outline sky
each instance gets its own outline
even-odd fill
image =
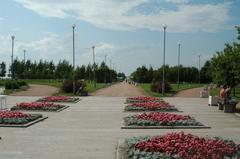
[[[198,67],[198,55],[201,55],[201,66],[217,52],[223,49],[225,43],[231,43],[236,40],[236,33],[235,26],[240,24],[240,0],[0,0],[0,62],[5,61],[9,66],[11,59],[11,36],[15,35],[14,46],[14,58],[23,59],[23,50],[26,49],[26,58],[34,61],[45,60],[52,60],[56,63],[60,60],[66,59],[72,64],[72,25],[76,24],[75,32],[76,58],[76,64],[79,65],[93,63],[92,52],[91,46],[95,45],[96,62],[101,63],[106,55],[107,64],[118,71],[124,72],[128,75],[134,71],[137,67],[144,65],[148,67],[158,68],[162,66],[163,62],[163,26],[167,24],[166,35],[166,64],[173,66],[177,65],[178,51],[178,43],[181,43],[181,64],[185,66],[193,66]]]

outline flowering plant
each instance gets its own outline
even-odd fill
[[[16,111],[0,111],[0,124],[24,124],[30,122],[39,118],[43,116],[40,114],[27,114]]]
[[[127,139],[127,144],[129,149],[128,153],[129,159],[138,158],[159,158],[174,159],[172,158],[181,159],[225,159],[229,158],[236,159],[240,158],[240,144],[237,144],[230,140],[225,140],[218,138],[206,138],[195,136],[191,134],[185,134],[182,132],[178,133],[170,133],[162,136],[148,137],[143,137]]]
[[[64,107],[64,105],[62,105],[46,102],[24,102],[20,103],[17,103],[16,106],[12,107],[11,110],[41,110],[52,111],[56,111]]]
[[[125,107],[125,110],[130,111],[143,111],[147,110],[154,111],[179,111],[172,105],[171,105],[168,103],[164,101],[153,102],[149,101],[151,102],[144,102],[134,103],[130,104]]]
[[[75,102],[79,100],[79,98],[64,96],[47,96],[49,97],[45,97],[38,100],[38,101],[43,102]]]
[[[156,97],[148,97],[140,96],[138,97],[130,97],[126,99],[127,104],[128,103],[143,102],[157,101],[161,101],[161,99]]]
[[[201,123],[196,121],[193,117],[185,115],[172,114],[168,113],[152,112],[148,113],[145,113],[134,115],[129,116],[124,118],[124,122],[126,126],[204,126]]]

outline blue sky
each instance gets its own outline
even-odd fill
[[[78,65],[92,63],[92,53],[90,49],[92,45],[96,45],[96,60],[99,64],[104,59],[104,55],[107,55],[107,62],[109,66],[110,58],[116,69],[129,74],[139,66],[143,65],[150,66],[157,68],[162,65],[163,49],[163,25],[167,23],[166,56],[166,64],[173,65],[177,65],[177,43],[181,42],[181,63],[186,66],[198,66],[197,54],[201,54],[201,63],[212,57],[215,52],[223,49],[225,43],[236,40],[236,33],[234,26],[240,24],[240,1],[235,0],[146,0],[42,0],[0,0],[0,61],[5,61],[9,64],[11,57],[11,35],[16,36],[15,45],[14,56],[23,59],[23,49],[26,49],[27,59],[36,60],[40,59],[58,61],[62,59],[66,59],[72,62],[72,24],[76,24],[76,62]]]

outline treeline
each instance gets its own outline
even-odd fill
[[[75,79],[77,80],[81,79],[90,80],[94,80],[94,72],[96,81],[101,83],[105,82],[109,82],[116,81],[117,79],[117,73],[115,70],[111,69],[103,62],[99,65],[95,64],[95,65],[88,64],[86,67],[85,65],[77,66],[74,70],[73,67],[68,61],[64,60],[58,62],[58,64],[54,64],[53,61],[45,61],[41,60],[38,62],[31,62],[30,60],[24,61],[22,61],[15,59],[12,66],[10,66],[9,72],[8,76],[11,77],[13,76],[14,79],[72,79],[74,71],[75,71]],[[10,74],[13,70],[13,75]],[[5,76],[4,74],[3,77]]]
[[[162,75],[163,69],[162,67],[158,69],[154,70],[152,67],[148,68],[144,66],[140,67],[138,67],[131,75],[134,81],[141,83],[153,83],[161,81],[163,76]],[[181,65],[180,64],[179,71],[179,81],[182,82],[190,82],[195,83],[199,82],[199,72],[197,68],[193,67],[185,67]],[[178,66],[172,66],[166,65],[165,68],[165,80],[171,83],[176,83],[178,80]],[[206,83],[211,81],[211,78],[206,76],[206,71],[202,69],[201,71],[201,75],[200,80],[202,83]]]
[[[208,83],[213,82],[219,85],[227,84],[233,88],[239,84],[240,84],[240,26],[236,27],[237,33],[237,41],[230,43],[225,44],[225,48],[221,51],[217,52],[210,60],[206,61],[204,65],[200,71],[200,83]],[[142,83],[160,82],[162,79],[162,68],[155,70],[152,68],[147,68],[143,66],[136,69],[132,74],[132,78],[136,81]],[[195,83],[199,81],[199,72],[197,68],[193,67],[186,67],[180,66],[180,82],[191,82]],[[171,66],[165,66],[165,80],[172,83],[176,83],[178,79],[178,66],[169,67]]]

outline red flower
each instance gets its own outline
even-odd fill
[[[47,96],[49,97],[44,97],[43,100],[46,101],[66,101],[70,99],[71,99],[71,97],[63,96]]]
[[[200,138],[200,137],[189,134],[185,134],[183,132],[179,133],[171,133],[164,136],[159,136],[151,138],[150,139],[145,141],[141,141],[135,144],[135,148],[143,151],[154,152],[160,152],[165,153],[171,155],[176,155],[180,157],[180,158],[199,159],[220,159],[224,157],[224,156],[233,157],[239,150],[239,145],[235,144],[235,143],[222,140],[218,139],[212,139]]]
[[[190,117],[185,115],[181,115],[166,113],[155,112],[152,112],[148,113],[144,113],[137,116],[138,119],[149,120],[161,122],[167,123],[172,121],[181,120],[186,120],[190,118]]]
[[[17,107],[24,108],[35,108],[50,107],[54,107],[59,106],[53,103],[43,102],[22,102],[24,103],[20,103],[16,104]]]
[[[146,101],[156,101],[160,100],[160,98],[152,97],[146,97],[140,96],[138,97],[131,97],[126,99],[129,100],[133,100]]]
[[[0,111],[0,118],[25,118],[30,116],[30,115],[15,111]]]
[[[148,102],[144,102],[134,103],[129,106],[140,107],[141,107],[152,110],[159,109],[165,109],[174,108],[174,106],[173,106],[168,103],[164,101],[154,102],[155,101],[151,102],[152,101]]]

